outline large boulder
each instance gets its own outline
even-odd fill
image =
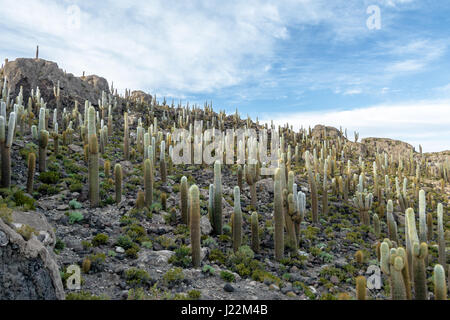
[[[41,242],[33,235],[28,241],[0,218],[0,300],[58,300],[65,299],[64,291],[58,267],[53,257]]]
[[[89,100],[92,104],[97,105],[101,95],[102,91],[109,92],[109,87],[106,79],[93,75],[82,77],[77,77],[60,69],[56,63],[42,59],[19,58],[15,60],[6,62],[0,73],[2,78],[0,83],[6,75],[10,92],[12,98],[17,96],[22,85],[24,92],[24,102],[27,103],[29,97],[32,89],[36,90],[37,85],[39,88],[42,96],[49,107],[56,107],[56,102],[53,91],[53,87],[60,83],[62,106],[72,108],[75,100],[84,105],[85,99]]]

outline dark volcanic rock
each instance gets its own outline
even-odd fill
[[[0,300],[52,300],[65,299],[65,295],[57,264],[53,259],[45,247],[36,238],[32,237],[29,241],[25,241],[20,235],[7,225],[0,218],[0,280]]]

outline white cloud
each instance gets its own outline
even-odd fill
[[[327,110],[314,112],[302,112],[287,114],[265,114],[263,122],[269,122],[272,118],[275,124],[284,125],[287,121],[297,129],[303,126],[305,128],[319,124],[337,127],[347,128],[349,137],[353,137],[353,131],[360,132],[360,138],[371,137],[382,137],[400,140],[410,143],[417,148],[420,143],[425,152],[433,152],[450,150],[450,100],[448,101],[427,101],[397,104],[387,104],[350,110],[331,111]]]
[[[11,59],[10,52],[18,52],[29,57],[33,56],[35,45],[40,44],[41,57],[58,62],[62,68],[79,75],[84,71],[101,75],[114,82],[117,88],[130,88],[178,92],[205,93],[244,83],[250,79],[260,80],[266,73],[276,53],[276,43],[290,38],[289,28],[323,24],[325,30],[324,35],[330,41],[344,41],[371,35],[363,22],[366,18],[365,5],[358,0],[333,2],[322,0],[284,0],[275,2],[267,0],[194,1],[138,0],[130,2],[109,0],[102,1],[50,0],[0,0],[0,40],[2,44],[0,54]],[[78,23],[72,5],[80,7],[79,28],[74,28]]]

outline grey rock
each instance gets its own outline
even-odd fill
[[[202,234],[207,235],[211,234],[212,230],[212,227],[210,222],[207,216],[202,216],[200,220],[200,229],[201,227]]]
[[[0,246],[0,280],[0,300],[61,300],[65,299],[65,295],[58,267],[53,257],[45,247],[34,237],[27,241],[9,226],[0,219],[0,232],[4,234],[8,239],[8,243],[4,246]]]
[[[27,225],[35,229],[43,239],[42,243],[46,246],[48,246],[53,250],[54,246],[56,242],[56,237],[53,230],[52,226],[48,222],[45,216],[38,212],[32,212],[12,211],[12,217],[13,223],[16,228],[19,228],[24,225]]]

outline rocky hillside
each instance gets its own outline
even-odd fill
[[[189,129],[195,120],[203,120],[204,129],[213,127],[220,129],[250,127],[260,129],[259,125],[240,116],[214,112],[208,104],[203,109],[168,105],[141,91],[131,91],[122,97],[110,91],[106,79],[95,76],[80,78],[65,73],[54,63],[39,59],[18,59],[7,63],[0,72],[6,76],[9,98],[2,93],[1,101],[8,119],[17,115],[17,121],[0,121],[7,133],[15,123],[10,139],[1,145],[0,232],[0,278],[9,275],[7,286],[16,290],[6,294],[5,282],[0,282],[0,299],[255,299],[285,299],[298,300],[321,299],[385,299],[398,298],[392,293],[400,290],[431,299],[436,298],[432,278],[437,264],[448,270],[448,246],[450,223],[448,210],[450,159],[416,154],[411,160],[409,145],[386,139],[363,139],[361,143],[348,141],[338,129],[318,125],[310,131],[293,132],[287,128],[267,128],[271,139],[279,131],[285,144],[278,150],[283,158],[274,177],[260,175],[260,165],[174,164],[169,157],[175,146],[174,126]],[[380,266],[381,255],[398,253],[395,259],[407,264],[398,247],[406,247],[405,225],[415,214],[405,214],[406,208],[419,208],[419,196],[421,206],[426,205],[417,231],[428,250],[427,259],[419,276],[425,278],[420,288],[400,281],[400,287],[391,287],[391,275],[383,271],[381,288],[361,289],[362,276],[369,279],[368,266]],[[30,105],[16,106],[6,101],[26,101],[38,85],[47,109],[32,95]],[[67,282],[73,275],[74,266],[81,271],[81,287],[74,290]],[[84,99],[92,102],[87,109],[74,109],[74,100],[84,107]],[[255,142],[247,140],[247,155],[258,148]],[[40,271],[42,282],[27,271],[32,267]],[[56,98],[52,88],[60,84],[61,96]],[[11,277],[12,269],[21,270],[22,277]],[[55,113],[58,98],[62,100],[61,109]],[[24,96],[16,100],[21,85]],[[196,145],[184,137],[191,149]],[[22,296],[17,288],[26,288]],[[423,225],[429,226],[425,235]]]

